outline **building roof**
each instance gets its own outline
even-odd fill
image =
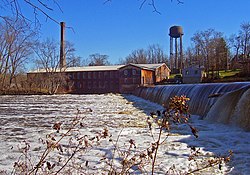
[[[68,67],[66,70],[66,72],[70,72],[81,71],[108,71],[117,70],[124,65],[113,65],[111,66],[92,66],[76,67]]]
[[[58,68],[56,71],[57,72],[69,72],[86,71],[108,71],[117,70],[121,67],[125,65],[113,65],[111,66],[91,66],[75,67],[69,67],[64,70],[62,70]],[[46,71],[46,69],[39,69],[37,70],[31,71],[28,73],[41,73],[49,72],[51,71],[52,73],[52,70],[50,69]]]
[[[195,69],[198,70],[205,70],[205,67],[204,66],[192,65],[190,66],[182,69],[185,70]]]
[[[124,67],[129,66],[129,65],[137,67],[143,69],[152,70],[153,71],[158,68],[164,65],[167,65],[165,63],[153,64],[140,64],[130,63],[128,64],[123,66],[120,68]]]
[[[145,67],[150,69],[154,69],[155,71],[155,69],[160,67],[166,64],[164,63],[161,63],[157,64],[135,64],[141,67]]]
[[[64,70],[58,68],[57,70],[56,68],[56,72],[68,72],[89,71],[107,71],[118,70],[123,67],[130,65],[138,67],[142,69],[153,70],[154,70],[159,67],[163,65],[165,65],[165,63],[155,64],[139,64],[129,63],[131,64],[124,65],[120,65],[102,66],[92,66],[74,67],[69,67]],[[31,73],[40,73],[51,72],[55,72],[55,71],[50,68],[46,69],[48,70],[44,69],[39,69],[32,71],[28,72]]]

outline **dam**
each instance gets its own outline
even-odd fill
[[[160,85],[152,87],[140,87],[136,89],[135,94],[136,95],[150,101],[163,105],[167,105],[171,97],[184,95],[190,98],[189,105],[191,114],[198,115],[203,119],[211,121],[216,122],[232,125],[242,128],[247,131],[250,131],[250,82],[236,82],[232,83],[221,83],[199,84],[192,84],[170,85]]]

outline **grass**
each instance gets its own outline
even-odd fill
[[[174,79],[176,75],[183,75],[181,74],[170,74],[170,78],[169,76],[170,79]]]
[[[221,70],[219,71],[220,77],[221,78],[233,77],[234,76],[240,73],[241,70],[239,69],[232,69],[234,70],[230,70],[224,71],[226,70]],[[170,74],[170,78],[169,76],[170,79],[175,79],[173,78],[177,75],[182,75],[180,74]],[[211,74],[212,74],[211,70],[210,73]]]
[[[219,71],[220,77],[221,78],[231,77],[236,75],[236,74],[240,73],[241,70],[239,69],[235,69],[237,70],[232,70],[224,71],[226,70]]]

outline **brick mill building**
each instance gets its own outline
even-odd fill
[[[140,86],[153,85],[167,78],[169,78],[170,70],[165,63],[157,64],[130,64],[124,65],[102,66],[69,67],[66,67],[65,44],[65,23],[61,21],[60,26],[61,24],[60,61],[59,68],[56,69],[50,68],[40,70],[32,71],[27,74],[28,79],[30,83],[30,88],[35,87],[35,88],[46,89],[52,87],[57,90],[50,93],[56,92],[85,94],[96,93],[129,93],[133,92],[136,87]]]
[[[131,93],[139,86],[144,86],[153,85],[166,79],[169,78],[170,70],[165,63],[157,64],[131,64],[133,63],[125,65],[103,66],[70,67],[66,68],[65,67],[64,71],[55,71],[54,73],[58,74],[62,74],[67,77],[67,85],[60,88],[62,92],[71,93],[85,94],[96,93]],[[37,81],[41,82],[46,80],[50,73],[43,70],[36,70],[28,73],[28,79],[33,82]]]

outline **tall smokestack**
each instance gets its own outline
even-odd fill
[[[65,22],[60,22],[61,30],[60,36],[61,34],[60,40],[61,38],[60,43],[60,68],[63,69],[61,68],[66,68],[66,64],[65,49]]]

